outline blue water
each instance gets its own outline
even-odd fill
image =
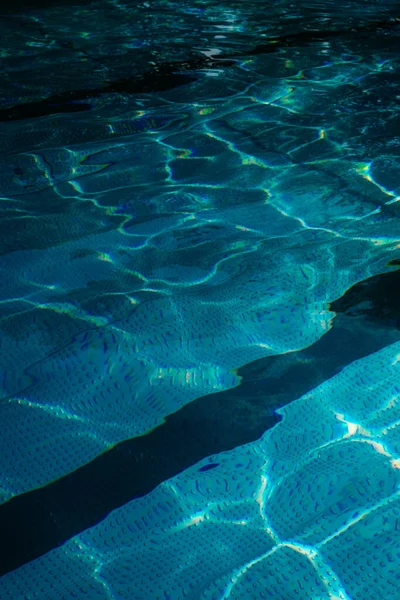
[[[0,520],[18,504],[29,522],[37,488],[49,499],[56,481],[89,467],[128,440],[145,440],[145,454],[156,455],[151,436],[165,430],[162,447],[163,473],[151,483],[152,473],[141,472],[143,491],[119,494],[100,518],[76,516],[69,536],[56,537],[74,517],[74,492],[57,500],[57,514],[43,505],[55,532],[38,525],[32,550],[27,549],[22,525],[15,518],[2,548],[6,565],[8,546],[21,555],[0,580],[0,599],[43,600],[85,598],[89,600],[218,599],[390,600],[400,596],[399,484],[400,320],[396,302],[400,256],[399,198],[400,146],[400,31],[395,2],[218,2],[213,1],[101,2],[17,5],[0,14],[4,78],[0,111],[0,361],[1,385]],[[172,429],[174,415],[186,414],[203,445],[196,455],[186,425]],[[208,423],[207,396],[220,408],[221,397],[229,399]],[[227,443],[210,444],[223,428],[234,431]],[[171,450],[181,434],[183,440],[178,463]],[[105,482],[97,493],[99,506],[110,493]],[[42,551],[39,540],[54,537]],[[87,490],[95,485],[87,474]]]

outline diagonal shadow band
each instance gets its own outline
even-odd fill
[[[380,21],[346,30],[303,31],[293,34],[271,38],[265,43],[239,53],[222,54],[215,58],[203,57],[197,57],[186,61],[176,62],[165,62],[148,71],[136,76],[130,76],[107,82],[101,87],[89,89],[72,90],[53,95],[36,102],[22,103],[0,110],[0,121],[4,122],[41,117],[64,113],[74,113],[90,110],[92,106],[91,101],[103,95],[115,93],[135,94],[152,93],[170,90],[179,86],[191,83],[198,79],[196,72],[207,69],[228,67],[234,65],[239,58],[274,53],[284,48],[304,46],[336,38],[363,36],[367,34],[378,34],[394,28],[400,24],[400,18],[395,17],[384,21]]]
[[[80,532],[94,525],[106,517],[108,513],[133,499],[147,494],[159,484],[208,456],[229,450],[257,439],[281,419],[275,410],[303,395],[337,373],[348,364],[400,339],[400,308],[398,304],[400,289],[400,272],[396,270],[364,281],[349,289],[344,296],[331,304],[331,309],[336,315],[332,329],[320,340],[308,348],[288,354],[264,358],[249,364],[239,370],[242,380],[241,385],[235,389],[201,397],[166,418],[164,423],[146,435],[122,442],[75,471],[43,487],[15,497],[0,507],[0,576],[46,553]],[[217,464],[211,462],[199,470],[199,477],[206,477],[205,472]],[[399,263],[393,260],[390,266],[395,266]]]

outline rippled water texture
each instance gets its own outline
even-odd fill
[[[4,76],[0,114],[0,308],[1,398],[0,500],[4,502],[74,471],[122,441],[148,433],[171,415],[198,398],[242,385],[238,368],[268,357],[296,356],[331,332],[338,317],[330,305],[357,283],[398,268],[400,253],[399,201],[400,141],[400,33],[395,2],[212,2],[159,2],[138,3],[109,1],[13,7],[0,14]],[[84,589],[87,598],[116,600],[202,598],[388,600],[398,595],[398,473],[399,347],[396,343],[351,365],[307,395],[294,385],[293,402],[279,412],[283,420],[256,442],[204,460],[219,466],[201,471],[195,466],[114,512],[109,518],[53,552],[1,579],[6,599],[69,599]],[[335,361],[346,348],[326,348],[325,362]],[[398,324],[384,325],[384,312],[376,334],[386,325],[394,342]],[[281,376],[282,389],[292,383]]]

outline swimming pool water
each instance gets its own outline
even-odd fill
[[[162,474],[138,491],[119,495],[95,522],[74,515],[74,491],[52,515],[55,533],[71,520],[74,537],[58,549],[67,536],[14,562],[19,568],[0,579],[3,598],[171,599],[190,598],[358,599],[395,598],[399,588],[397,520],[398,489],[399,319],[395,298],[400,255],[399,214],[399,30],[395,2],[252,3],[160,2],[109,2],[19,8],[1,16],[5,78],[0,116],[1,188],[0,218],[1,386],[0,520],[19,501],[29,517],[36,489],[52,494],[54,482],[90,465],[132,438],[149,440],[142,454],[155,455],[152,435],[164,430]],[[203,442],[195,453],[185,422],[174,430],[172,415],[186,414]],[[207,424],[209,394],[219,408],[220,398],[232,398]],[[178,451],[184,458],[174,466],[172,435],[185,439]],[[6,541],[3,550],[25,538],[15,522],[14,542]],[[222,430],[237,427],[229,442],[222,442]],[[108,495],[105,473],[98,502]],[[36,538],[52,536],[45,527]]]

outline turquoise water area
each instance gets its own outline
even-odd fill
[[[0,578],[0,597],[9,600],[95,599],[109,600],[205,598],[387,600],[400,596],[399,545],[397,526],[399,495],[399,317],[389,300],[394,284],[379,291],[382,310],[357,287],[395,276],[400,263],[399,186],[400,154],[400,29],[395,2],[213,2],[122,2],[104,0],[100,2],[18,5],[0,14],[4,79],[0,112],[0,355],[0,512],[40,487],[50,490],[54,481],[76,472],[119,444],[169,425],[168,418],[205,397],[243,389],[246,369],[263,364],[264,376],[241,401],[249,421],[277,412],[264,435],[238,437],[229,452],[206,452],[175,475],[174,470],[146,495],[124,499],[109,516],[87,530],[83,522],[65,545],[32,555],[33,560]],[[353,313],[339,306],[356,289]],[[307,382],[307,364],[319,371],[318,381]],[[231,412],[225,407],[223,419],[228,429]],[[52,526],[62,528],[63,516],[57,515]],[[61,512],[75,512],[68,499]],[[190,440],[180,452],[191,456]],[[170,460],[167,437],[164,462]]]
[[[158,487],[154,492],[117,510],[99,525],[74,538],[67,544],[5,577],[6,598],[135,598],[211,598],[215,599],[270,598],[332,600],[396,598],[399,588],[399,529],[397,525],[400,514],[399,483],[400,479],[399,394],[400,344],[396,343],[359,362],[354,362],[337,376],[283,409],[283,421],[256,442],[213,458],[219,465],[214,469],[202,473],[197,465]]]

